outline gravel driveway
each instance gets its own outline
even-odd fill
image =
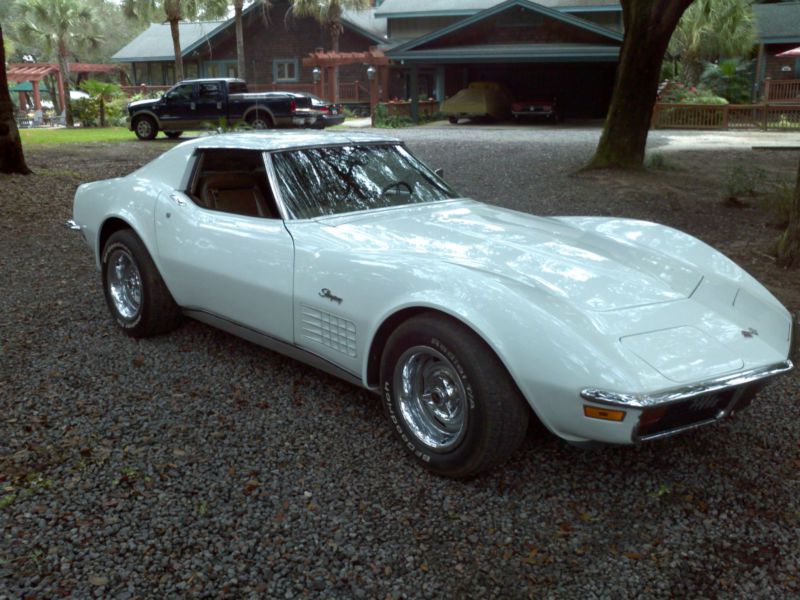
[[[168,336],[138,342],[118,334],[109,319],[93,262],[82,240],[62,228],[77,183],[123,174],[169,147],[168,142],[130,143],[31,150],[27,157],[37,176],[0,178],[0,553],[0,598],[169,598],[173,597],[272,598],[545,598],[712,597],[783,598],[800,596],[800,392],[797,374],[779,380],[738,420],[669,440],[640,446],[580,450],[536,428],[507,465],[466,484],[430,476],[406,458],[391,434],[379,402],[364,392],[300,364],[192,321]],[[450,130],[423,128],[398,132],[414,151],[466,193],[497,203],[547,214],[563,212],[646,212],[647,202],[625,204],[595,181],[571,175],[591,155],[598,130],[577,128],[557,138],[539,127],[501,136],[496,130],[464,127]]]

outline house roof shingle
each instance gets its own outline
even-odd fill
[[[111,61],[118,62],[155,61],[162,60],[166,61],[174,59],[174,55],[171,32],[169,23],[155,23],[112,56]],[[227,21],[208,21],[204,22],[179,22],[179,28],[181,51],[184,56],[209,37],[226,25]]]
[[[754,4],[752,8],[755,15],[759,39],[763,43],[789,43],[800,42],[800,2],[792,2],[788,3],[766,4]]]
[[[377,15],[383,17],[447,16],[469,16],[503,2],[503,0],[385,0],[376,10]],[[584,10],[588,8],[622,10],[618,0],[539,0],[537,3],[545,7],[569,12]]]

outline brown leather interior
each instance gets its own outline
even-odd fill
[[[201,180],[198,187],[200,204],[209,209],[247,216],[273,217],[266,201],[260,189],[256,178],[253,174],[244,172],[226,172],[205,175]]]

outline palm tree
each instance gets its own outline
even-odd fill
[[[179,21],[186,19],[217,17],[223,15],[227,8],[227,0],[123,0],[122,4],[124,14],[129,17],[148,21],[158,10],[163,10],[166,20],[169,24],[172,38],[175,61],[175,73],[176,81],[181,81],[184,77],[183,62],[180,41]]]
[[[696,85],[699,81],[703,68],[703,63],[716,61],[722,58],[745,58],[751,55],[756,35],[755,22],[750,0],[696,0],[685,12],[670,40],[667,55],[674,62],[679,60],[682,66],[682,78],[687,85]]]
[[[6,60],[3,31],[0,22],[0,173],[12,173],[29,174],[31,170],[27,167],[24,157],[21,141],[14,116],[14,109],[9,91],[5,64]]]
[[[370,6],[369,0],[292,0],[292,12],[297,16],[310,16],[318,20],[328,31],[331,43],[331,49],[334,53],[339,51],[339,39],[343,31],[341,19],[344,10],[363,10]],[[335,96],[332,101],[338,102],[338,67],[335,67],[333,73]]]
[[[246,64],[245,58],[242,14],[246,0],[231,0],[233,1],[237,55],[237,76],[246,80],[245,74]],[[269,0],[250,0],[254,4],[259,4],[262,9],[262,15],[265,21],[267,21],[268,11],[270,4]]]
[[[111,82],[105,82],[92,79],[83,82],[80,87],[91,96],[90,97],[98,103],[100,126],[106,127],[105,114],[105,104],[111,101],[121,94],[121,89],[118,84]]]
[[[21,37],[34,43],[46,53],[57,58],[64,85],[65,97],[66,127],[73,127],[74,123],[69,98],[69,76],[68,61],[75,52],[86,46],[96,46],[101,38],[96,28],[94,14],[92,10],[80,0],[29,0],[23,7],[24,18],[19,27],[19,33]]]

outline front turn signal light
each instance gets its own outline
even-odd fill
[[[584,405],[584,415],[587,417],[603,420],[619,422],[623,421],[626,413],[621,410],[613,410],[595,407],[594,406]]]

